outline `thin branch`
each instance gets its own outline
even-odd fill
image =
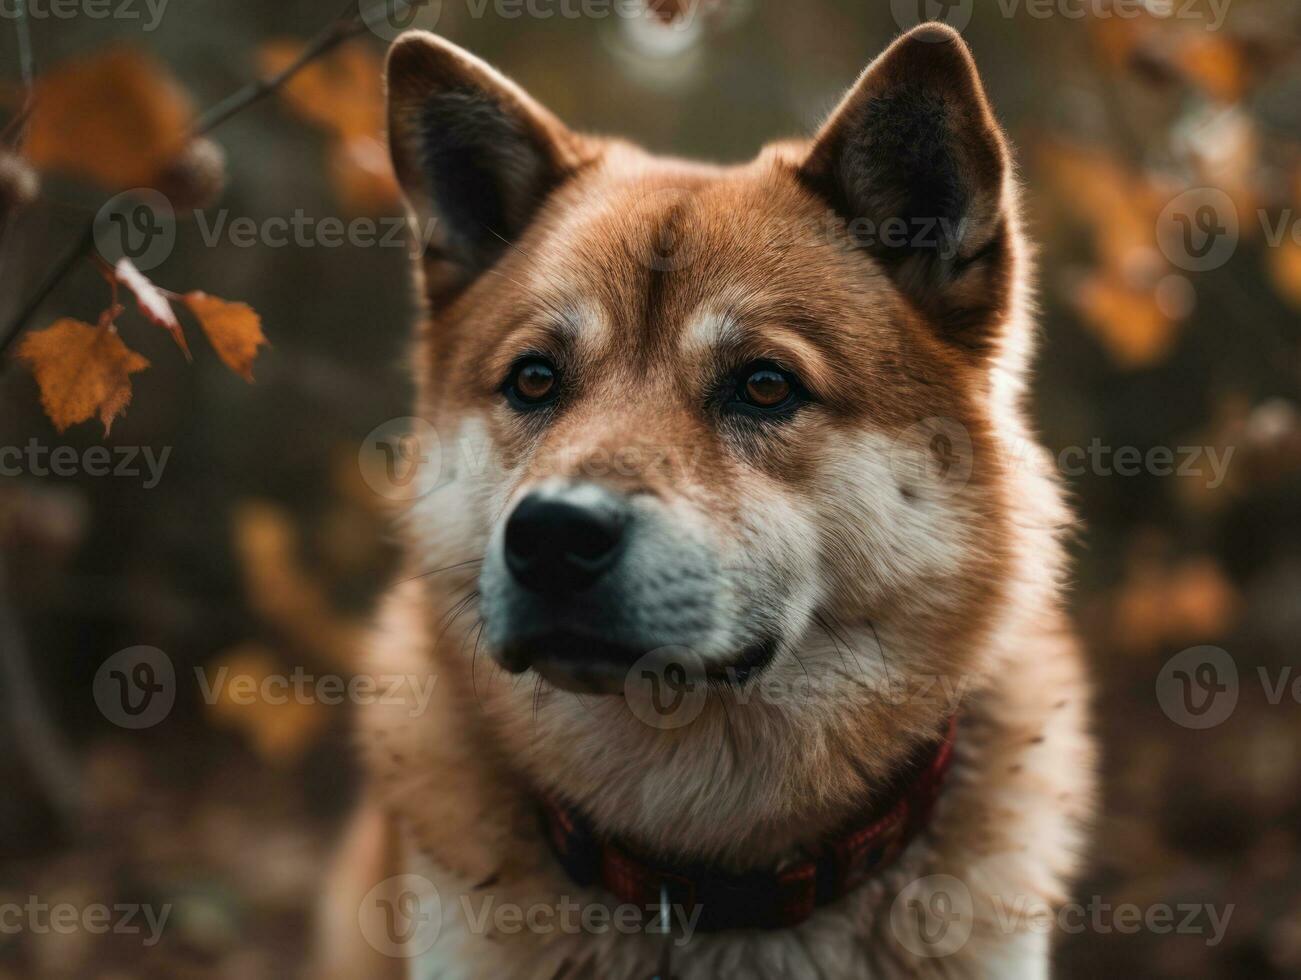
[[[68,829],[76,826],[81,806],[80,772],[72,753],[52,721],[30,666],[30,662],[17,614],[9,598],[3,563],[0,563],[0,686],[7,704],[5,714],[10,718],[15,753],[24,758],[33,777],[41,786],[50,802]]]
[[[207,134],[238,113],[275,92],[306,66],[348,40],[364,33],[371,22],[388,8],[391,0],[381,0],[363,11],[358,3],[350,2],[341,13],[312,39],[293,62],[277,73],[247,84],[203,113],[196,121],[178,152],[194,140]],[[94,219],[83,230],[77,242],[61,255],[34,294],[0,334],[0,373],[8,366],[4,356],[13,342],[44,301],[83,256],[89,253],[94,244]],[[428,0],[399,0],[389,12],[394,15],[424,4]]]
[[[20,71],[24,87],[30,95],[35,79],[34,58],[31,40],[28,13],[28,0],[17,0],[15,24]]]

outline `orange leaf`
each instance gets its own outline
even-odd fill
[[[282,97],[299,116],[343,138],[359,136],[379,137],[384,127],[384,101],[381,81],[383,73],[379,57],[366,47],[354,42],[308,64],[284,85],[281,91]],[[269,74],[282,71],[301,53],[303,45],[298,41],[282,40],[266,44],[259,53],[263,70]]]
[[[1213,98],[1226,102],[1236,102],[1242,98],[1248,88],[1248,68],[1245,49],[1223,35],[1215,35],[1202,31],[1189,31],[1182,34],[1175,49],[1173,60],[1187,78]]]
[[[1279,293],[1295,307],[1301,310],[1301,243],[1292,238],[1287,238],[1277,246],[1268,250],[1268,261],[1274,282]]]
[[[182,147],[193,116],[192,104],[170,75],[151,57],[131,48],[116,47],[93,56],[64,63],[37,81],[35,107],[25,148],[26,156],[39,167],[59,169],[88,178],[114,190],[148,185]]]
[[[16,354],[32,371],[40,388],[42,407],[60,432],[97,414],[108,436],[113,421],[130,403],[132,392],[130,375],[149,367],[148,360],[128,348],[111,325],[94,326],[66,317],[45,329],[28,334]]]
[[[1073,298],[1081,316],[1115,361],[1124,368],[1139,368],[1159,362],[1167,355],[1177,337],[1179,322],[1162,309],[1155,289],[1138,289],[1108,276],[1095,276],[1080,285]]]
[[[184,353],[187,359],[192,358],[179,321],[169,301],[160,289],[139,270],[129,258],[123,256],[112,270],[117,280],[135,295],[139,309],[150,321],[167,330]]]
[[[329,167],[336,194],[346,209],[355,213],[366,213],[388,210],[397,205],[400,199],[398,185],[392,169],[388,153],[381,141],[371,136],[353,136],[334,143],[329,158]]]
[[[214,719],[242,732],[251,742],[262,757],[274,763],[289,763],[300,757],[317,737],[328,719],[322,701],[314,699],[313,688],[295,685],[290,675],[283,671],[269,652],[251,643],[231,650],[205,670],[206,681],[213,693],[210,710]]]
[[[199,291],[193,291],[183,296],[186,304],[198,319],[209,341],[224,364],[249,382],[253,382],[252,367],[259,347],[267,343],[261,329],[261,319],[253,309],[244,303],[230,302]]]

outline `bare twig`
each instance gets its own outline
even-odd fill
[[[28,763],[31,774],[41,786],[67,828],[76,827],[80,812],[80,773],[73,754],[52,722],[33,674],[17,615],[10,601],[3,563],[0,561],[0,685],[17,753]]]
[[[380,0],[377,4],[363,11],[358,3],[350,2],[341,13],[315,36],[292,63],[273,75],[249,83],[207,110],[198,118],[177,152],[181,151],[193,140],[207,134],[238,113],[275,92],[306,66],[334,49],[344,42],[365,32],[369,22],[392,4],[391,14],[397,15],[428,0]],[[13,342],[44,301],[78,262],[94,247],[94,223],[93,219],[85,227],[76,243],[60,256],[33,295],[0,333],[0,373],[7,365],[4,356]]]

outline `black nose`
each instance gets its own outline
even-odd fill
[[[579,491],[559,495],[532,493],[521,500],[507,521],[504,541],[506,562],[516,581],[530,590],[557,595],[575,593],[591,586],[613,564],[623,542],[627,513],[620,499],[613,494],[595,486],[585,486]]]

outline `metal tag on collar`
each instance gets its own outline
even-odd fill
[[[657,968],[650,980],[673,980],[671,969],[672,947],[673,942],[671,909],[669,891],[667,882],[662,882],[660,888],[659,915],[659,929],[662,934],[662,943]]]

